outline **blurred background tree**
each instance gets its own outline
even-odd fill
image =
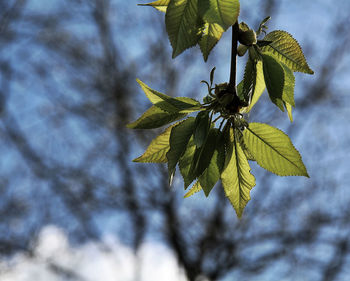
[[[312,77],[297,76],[295,120],[291,125],[286,116],[267,103],[267,94],[248,117],[253,121],[255,116],[286,131],[301,152],[311,179],[279,178],[252,165],[257,182],[242,220],[238,221],[233,210],[218,186],[207,200],[201,193],[185,199],[180,177],[175,179],[174,187],[169,189],[165,166],[131,163],[132,159],[140,155],[157,132],[132,131],[125,128],[125,124],[135,119],[149,104],[134,80],[139,77],[153,88],[171,95],[191,96],[201,100],[207,90],[198,81],[208,79],[210,68],[217,66],[216,84],[228,80],[230,35],[228,31],[205,65],[198,49],[191,49],[175,60],[171,60],[171,50],[164,27],[163,14],[144,7],[136,7],[136,1],[108,0],[9,0],[0,2],[0,246],[2,265],[19,253],[35,260],[39,233],[46,225],[57,225],[68,236],[70,245],[79,245],[98,240],[104,251],[108,251],[101,238],[107,233],[113,234],[125,245],[137,253],[145,241],[158,241],[170,249],[188,280],[278,280],[350,280],[350,243],[349,149],[349,61],[349,36],[350,3],[345,0],[334,2],[326,0],[305,1],[242,1],[241,20],[256,26],[267,15],[272,16],[270,31],[276,27],[289,31],[299,40],[316,74]],[[63,267],[48,259],[43,261],[62,280],[82,280],[78,270]],[[136,268],[132,280],[143,280],[142,273]],[[0,277],[11,269],[11,265],[0,268]],[[239,59],[240,75],[245,59]]]

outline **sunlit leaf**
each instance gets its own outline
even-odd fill
[[[250,123],[248,128],[245,129],[243,133],[244,138],[244,142],[249,150],[253,155],[259,165],[267,170],[272,172],[280,176],[304,176],[308,177],[307,171],[303,163],[299,152],[296,150],[288,136],[284,133],[276,128],[270,126],[266,124],[258,123]]]
[[[240,218],[247,203],[250,199],[250,191],[255,185],[255,180],[254,176],[250,172],[250,167],[247,159],[240,145],[235,139],[233,130],[231,127],[230,132],[229,142],[227,145],[228,150],[226,154],[224,168],[221,177],[222,184],[226,195],[233,206],[235,210],[238,217]]]
[[[169,4],[166,13],[165,20],[166,28],[169,38],[171,44],[173,48],[172,58],[174,58],[188,48],[195,46],[198,42],[200,38],[201,34],[201,29],[202,23],[198,14],[198,0],[172,0]]]
[[[200,5],[199,6],[199,12],[205,22],[210,23],[214,23],[218,24],[225,30],[232,26],[237,20],[240,10],[240,5],[239,0],[199,0]]]
[[[193,133],[194,127],[195,118],[190,117],[172,128],[170,136],[170,149],[166,155],[168,162],[169,179],[171,180],[175,172],[176,165],[181,157],[185,151],[188,143]]]
[[[147,97],[153,104],[161,109],[170,113],[189,113],[201,110],[201,106],[199,102],[193,99],[185,97],[181,97],[173,98],[157,91],[152,89],[144,83],[137,78],[137,81],[141,87]]]
[[[293,122],[292,109],[292,107],[289,103],[285,102],[284,104],[286,108],[288,115],[289,118],[291,122]]]
[[[245,155],[248,160],[255,161],[255,159],[254,157],[245,144],[244,141],[243,135],[241,131],[236,131],[236,138],[238,141]]]
[[[238,0],[199,0],[199,12],[204,22],[204,27],[202,33],[202,37],[199,42],[200,48],[203,54],[204,60],[206,61],[211,51],[220,39],[223,33],[231,26],[236,22],[240,11],[240,4]]]
[[[200,191],[201,189],[202,191],[202,188],[199,181],[195,182],[193,186],[191,188],[184,196],[184,198],[187,198]]]
[[[160,127],[173,122],[180,119],[184,118],[187,114],[183,113],[171,113],[164,111],[158,107],[153,105],[153,106],[148,109],[142,116],[135,121],[127,125],[128,128],[135,129],[151,129]]]
[[[253,80],[253,85],[251,91],[251,99],[250,103],[248,107],[243,107],[240,112],[243,113],[247,113],[250,111],[260,98],[266,87],[264,79],[263,68],[262,63],[261,61],[257,61],[256,66],[255,76]],[[243,93],[244,79],[238,84],[237,89],[238,95],[243,96]]]
[[[281,65],[282,65],[284,72],[284,82],[282,98],[283,101],[293,106],[295,106],[294,96],[295,78],[293,73],[291,69],[282,63]]]
[[[137,5],[144,6],[149,6],[153,7],[158,10],[165,13],[170,2],[170,0],[157,0],[159,1],[150,2],[152,3],[143,4],[139,4]]]
[[[169,151],[170,147],[169,141],[171,130],[176,124],[174,124],[166,129],[166,130],[154,139],[153,139],[143,155],[133,160],[134,162],[151,163],[165,163],[167,162],[166,153]]]
[[[250,151],[244,146],[241,144],[241,146],[247,159],[251,161],[256,161],[254,157]]]
[[[202,33],[202,36],[199,42],[200,49],[203,55],[204,61],[207,61],[209,55],[212,50],[218,42],[223,34],[224,30],[219,24],[211,23],[213,24],[205,23],[204,26]]]
[[[276,56],[279,60],[285,64],[294,71],[302,72],[310,74],[314,74],[313,70],[308,66],[307,62],[300,46],[298,42],[288,33],[284,31],[277,30],[270,33],[265,36],[264,40],[269,41],[274,41],[261,49],[265,52],[270,52]]]
[[[251,100],[250,104],[247,109],[246,112],[248,113],[253,107],[259,99],[264,91],[266,87],[264,77],[263,69],[263,65],[261,61],[258,61],[256,65],[256,77],[254,81],[255,82],[253,88],[254,89]]]
[[[242,87],[242,91],[240,91],[238,97],[239,97],[241,101],[243,101],[248,104],[251,95],[254,89],[255,82],[257,75],[257,71],[255,63],[249,58],[248,59],[245,67],[244,74]]]

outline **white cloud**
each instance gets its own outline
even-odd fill
[[[102,242],[88,243],[78,247],[72,247],[69,243],[67,237],[63,231],[55,226],[46,226],[40,233],[37,245],[35,249],[35,258],[27,256],[23,254],[17,254],[10,262],[1,262],[1,281],[61,281],[70,280],[54,272],[49,265],[54,264],[73,272],[83,280],[90,281],[102,280],[105,281],[134,281],[138,275],[137,280],[146,281],[186,281],[183,271],[178,266],[175,256],[165,247],[159,243],[149,242],[144,243],[136,255],[130,248],[124,245],[115,237],[110,235],[105,237]]]

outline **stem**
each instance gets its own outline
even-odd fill
[[[237,52],[238,36],[239,30],[238,19],[237,21],[232,27],[232,38],[231,57],[231,66],[230,79],[228,88],[228,90],[229,88],[236,97],[236,87],[235,89],[236,83],[236,64]]]

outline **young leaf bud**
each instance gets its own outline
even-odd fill
[[[248,46],[242,45],[242,44],[238,46],[237,50],[238,56],[242,57],[242,55],[243,57],[248,49]]]
[[[246,31],[241,31],[240,29],[239,36],[239,42],[244,45],[249,46],[250,46],[257,43],[257,39],[255,31],[251,29],[250,29]]]
[[[229,105],[232,101],[234,97],[231,93],[227,92],[225,93],[219,98],[219,103],[224,106],[225,106]]]
[[[223,83],[219,84],[216,84],[215,87],[215,95],[219,98],[225,93],[228,85],[227,83]]]

